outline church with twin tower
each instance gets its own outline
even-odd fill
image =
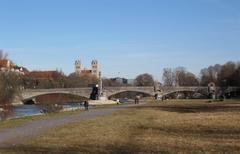
[[[91,65],[91,69],[87,69],[85,68],[81,65],[81,61],[80,60],[76,60],[75,63],[75,73],[79,75],[92,75],[97,77],[98,79],[99,77],[99,65],[97,60],[92,60]]]

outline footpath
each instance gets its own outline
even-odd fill
[[[66,124],[72,122],[79,122],[77,121],[92,119],[97,117],[111,114],[114,112],[125,109],[135,106],[134,104],[130,104],[126,105],[121,105],[112,107],[100,108],[82,112],[71,115],[62,116],[58,117],[53,117],[48,119],[32,121],[21,124],[12,128],[7,128],[3,130],[1,130],[0,135],[0,148],[3,147],[9,147],[14,146],[18,144],[20,144],[43,133],[48,129],[52,127],[61,125]]]

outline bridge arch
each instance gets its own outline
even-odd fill
[[[30,101],[34,104],[38,103],[36,102],[36,98],[42,96],[54,94],[60,94],[72,96],[76,96],[81,97],[85,100],[85,99],[87,100],[90,98],[88,97],[80,94],[76,94],[67,92],[44,92],[46,93],[42,92],[44,93],[39,93],[33,94],[29,96],[22,99],[22,101],[24,104],[28,104],[25,102],[29,102]]]
[[[189,92],[187,93],[191,92],[189,93],[194,93],[197,91],[189,90],[173,90],[175,91],[170,91],[163,94],[163,96],[172,95],[170,94],[179,93],[184,93]]]
[[[121,94],[127,93],[132,93],[132,96],[133,94],[134,95],[135,98],[135,95],[134,94],[136,93],[137,94],[141,94],[145,96],[153,96],[153,94],[145,91],[139,90],[118,90],[120,91],[116,91],[109,94],[107,96],[109,99],[113,97],[114,96]],[[130,95],[131,95],[131,94],[128,94]]]
[[[170,91],[163,93],[162,97],[163,95],[163,97],[176,93],[185,93],[183,94],[187,93],[191,93],[193,96],[193,94],[197,94],[197,93],[202,95],[202,96],[206,97],[209,95],[207,93],[201,90],[195,89],[196,90],[191,90],[187,89],[185,90],[176,90]]]

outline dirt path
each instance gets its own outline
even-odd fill
[[[107,115],[117,111],[125,109],[135,105],[120,105],[122,106],[118,106],[106,108],[96,109],[84,112],[78,113],[73,115],[69,115],[58,117],[54,117],[49,119],[33,121],[22,124],[13,128],[8,128],[0,132],[0,147],[4,147],[15,146],[15,145],[23,143],[25,141],[37,136],[45,131],[49,128],[56,126],[62,125],[71,122],[75,122],[83,120],[91,119],[95,118],[99,116]]]

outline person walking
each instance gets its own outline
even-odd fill
[[[138,94],[135,98],[135,104],[139,104],[140,96]]]
[[[84,102],[84,104],[85,110],[89,110],[89,103],[86,99]]]
[[[137,104],[139,104],[140,98],[141,98],[139,94],[137,97]]]

